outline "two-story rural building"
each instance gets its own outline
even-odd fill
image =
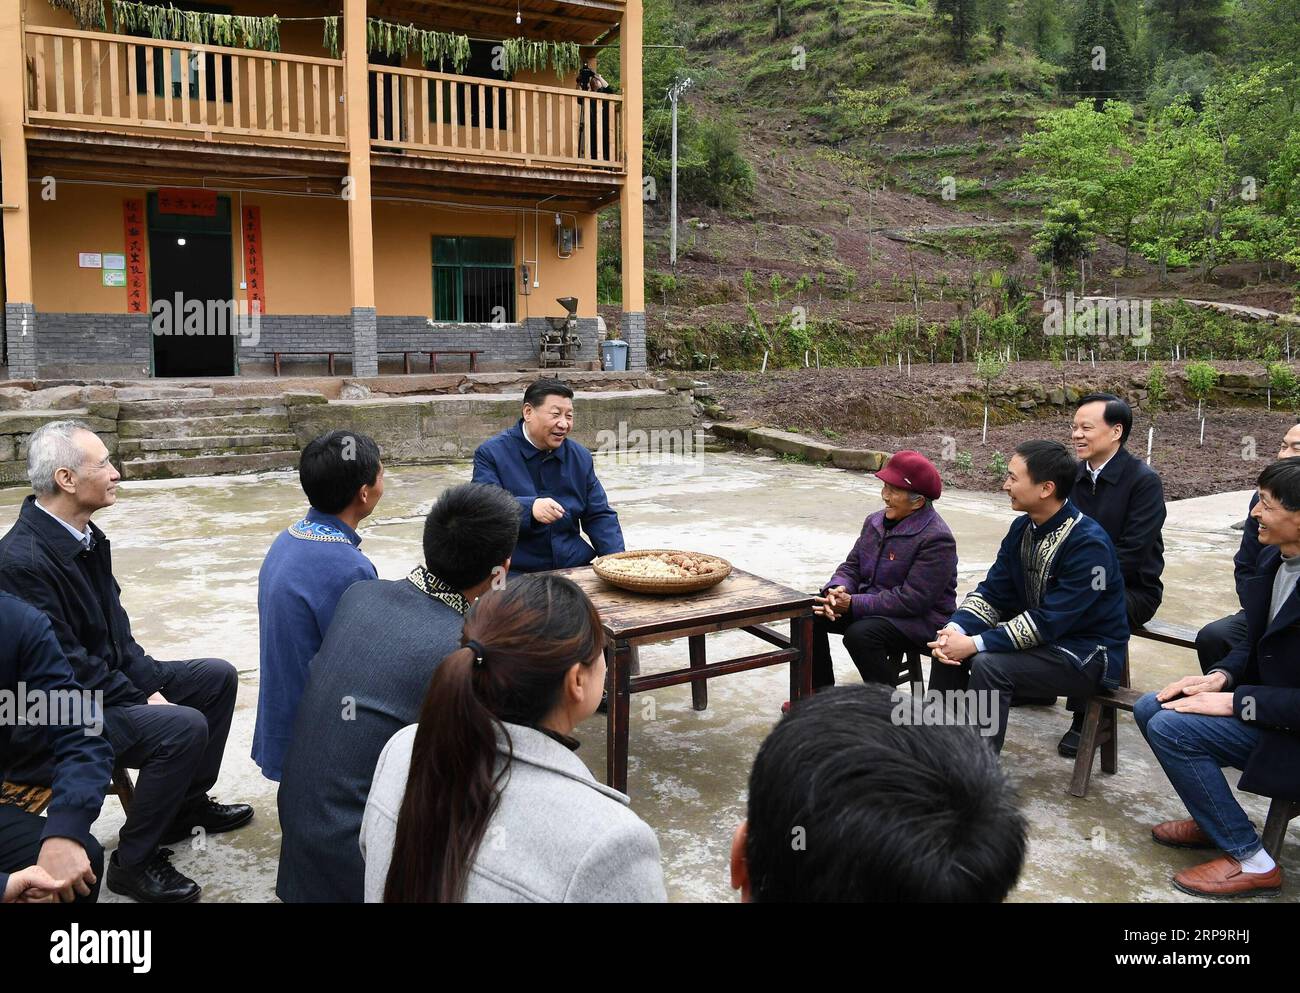
[[[11,0],[0,5],[0,166],[4,264],[4,356],[10,379],[236,375],[265,373],[275,352],[300,372],[322,369],[326,350],[339,354],[341,370],[364,376],[402,362],[404,350],[475,349],[482,368],[535,364],[546,318],[566,315],[558,298],[576,298],[582,359],[596,358],[597,212],[617,203],[620,213],[623,312],[619,324],[633,368],[645,366],[641,117],[642,0],[233,0],[229,3],[176,3],[186,11],[251,18],[255,36],[274,14],[278,51],[232,35],[224,45],[156,37],[140,4],[129,17],[109,0],[98,24],[92,0]],[[575,56],[617,46],[620,81],[608,92],[580,86]],[[374,47],[377,24],[437,33],[437,59],[427,45]],[[505,42],[519,39],[562,44],[532,47],[528,68],[502,59]]]

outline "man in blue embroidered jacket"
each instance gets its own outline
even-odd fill
[[[1003,485],[1014,509],[1025,513],[1013,522],[984,581],[968,596],[932,644],[931,689],[941,692],[975,689],[982,718],[997,722],[984,728],[996,752],[1001,750],[1012,695],[1065,695],[1086,699],[1100,686],[1116,686],[1123,671],[1129,633],[1123,579],[1114,545],[1100,525],[1082,513],[1068,500],[1078,469],[1073,455],[1058,441],[1030,441],[1017,447]]]
[[[300,462],[300,481],[311,505],[306,517],[281,533],[269,549],[259,573],[258,596],[260,655],[259,697],[251,756],[268,779],[279,782],[298,707],[307,680],[309,663],[320,648],[341,596],[355,582],[378,578],[374,566],[359,549],[361,539],[354,529],[374,510],[384,491],[383,467],[377,443],[363,434],[340,430],[315,439],[304,448]]]
[[[569,438],[574,422],[573,390],[556,379],[542,379],[531,385],[524,395],[523,416],[517,424],[482,443],[475,452],[472,482],[499,485],[514,495],[520,504],[520,533],[511,571],[526,573],[586,565],[597,556],[624,551],[625,547],[620,524],[594,471],[592,455]],[[584,541],[583,530],[592,543]]]

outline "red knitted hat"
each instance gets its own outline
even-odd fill
[[[893,486],[920,494],[930,500],[938,500],[942,491],[942,484],[939,472],[931,461],[919,452],[904,449],[892,455],[884,467],[875,473],[876,477]]]

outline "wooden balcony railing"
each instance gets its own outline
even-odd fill
[[[486,80],[447,74],[372,65],[370,71],[371,135],[373,147],[395,147],[441,156],[500,159],[620,171],[624,168],[621,95],[592,93],[550,86]]]
[[[131,132],[184,134],[258,143],[342,146],[346,143],[343,61],[44,27],[26,28],[28,75],[27,114],[28,122]],[[375,149],[394,147],[438,157],[480,159],[623,172],[625,147],[621,95],[587,93],[578,90],[371,65],[369,77],[370,138]]]
[[[342,61],[41,27],[29,27],[26,32],[28,71],[28,120],[34,123],[75,124],[113,129],[204,133],[260,141],[275,139],[293,143],[342,145],[345,141],[345,118],[339,98],[343,91]]]

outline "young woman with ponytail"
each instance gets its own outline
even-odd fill
[[[657,840],[652,830],[631,811],[627,796],[597,782],[574,752],[573,728],[597,709],[605,680],[604,639],[595,607],[575,583],[559,576],[543,573],[524,576],[481,597],[466,617],[461,647],[442,660],[430,683],[418,722],[392,737],[378,761],[361,831],[367,902],[661,902],[666,899]]]

